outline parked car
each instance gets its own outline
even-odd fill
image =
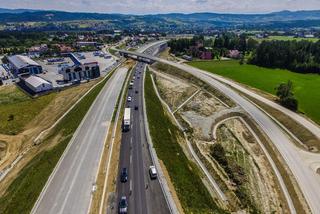
[[[152,179],[156,179],[157,177],[157,172],[155,166],[150,166],[149,169],[150,178]]]
[[[128,172],[127,168],[122,168],[120,177],[120,181],[124,183],[128,181]]]
[[[119,202],[119,214],[127,214],[128,212],[128,204],[126,196],[122,196]]]

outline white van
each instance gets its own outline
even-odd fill
[[[157,177],[157,172],[155,166],[150,166],[149,169],[150,178],[152,179],[156,179]]]

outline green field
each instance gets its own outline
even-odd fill
[[[313,120],[319,124],[320,122],[320,75],[312,74],[300,74],[281,69],[272,69],[260,67],[253,65],[240,65],[238,61],[231,60],[233,61],[198,61],[190,62],[189,64],[195,67],[230,78],[236,81],[253,87],[275,95],[275,88],[278,84],[291,80],[294,85],[294,92],[299,102],[299,111],[304,113]]]
[[[226,213],[217,206],[211,197],[208,191],[202,182],[200,173],[194,163],[188,160],[181,147],[179,144],[177,137],[179,136],[183,138],[182,134],[175,125],[173,125],[168,115],[166,114],[164,109],[153,88],[152,82],[149,73],[146,76],[145,88],[146,108],[151,137],[158,156],[163,162],[169,174],[171,181],[172,181],[180,201],[185,213]]]
[[[5,86],[0,89],[0,106],[1,104],[0,113],[0,134],[16,134],[22,131],[25,125],[29,122],[45,108],[56,95],[56,93],[53,93],[36,98],[32,98],[27,95],[18,88],[13,85],[11,86]]]
[[[315,42],[319,40],[319,38],[295,38],[292,36],[268,36],[270,37],[266,38],[259,39],[255,37],[251,37],[257,40],[258,41],[263,41],[265,40],[270,41],[274,40],[291,41],[295,40],[297,41],[301,41],[303,40]]]

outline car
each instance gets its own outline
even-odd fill
[[[136,110],[138,110],[138,106],[137,105],[133,108]]]
[[[132,100],[133,99],[129,96],[127,99],[128,102],[131,102]]]
[[[157,177],[157,172],[155,166],[150,166],[149,169],[150,178],[152,179],[156,179]]]
[[[138,90],[136,90],[135,93],[138,94]]]
[[[137,76],[137,79],[140,79],[140,76]]]
[[[124,183],[128,181],[128,172],[127,168],[122,168],[120,176],[120,180],[123,184]]]
[[[126,196],[122,196],[119,202],[119,214],[127,214],[128,212],[128,204]]]

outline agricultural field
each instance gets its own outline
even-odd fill
[[[275,95],[275,87],[281,83],[290,80],[293,82],[295,95],[299,103],[299,111],[305,114],[317,123],[320,124],[320,98],[319,100],[320,93],[319,89],[320,81],[320,76],[315,74],[301,74],[282,69],[272,69],[260,67],[253,65],[240,65],[238,61],[231,60],[229,61],[196,61],[188,63],[189,65],[229,78],[238,82],[258,89],[271,94]]]

